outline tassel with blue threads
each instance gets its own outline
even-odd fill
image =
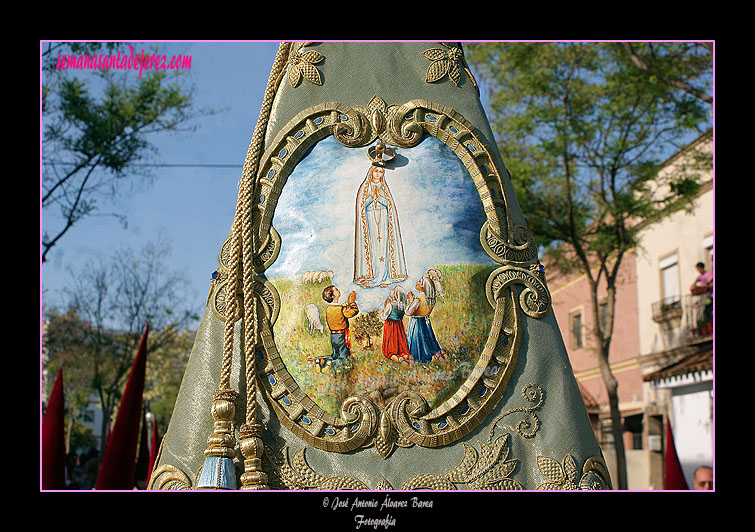
[[[214,431],[208,439],[208,446],[204,453],[206,458],[197,485],[197,489],[213,489],[236,490],[236,478],[233,461],[234,456],[236,456],[235,439],[233,432],[233,420],[235,413],[235,404],[236,392],[231,389],[220,389],[215,392],[212,410],[214,421]]]

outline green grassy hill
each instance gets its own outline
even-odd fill
[[[443,274],[442,284],[444,297],[439,297],[430,319],[437,338],[446,355],[446,359],[423,364],[398,364],[382,356],[382,325],[375,313],[361,313],[350,321],[352,360],[340,368],[326,367],[321,373],[318,366],[306,359],[331,354],[332,350],[324,315],[327,304],[322,298],[322,290],[330,284],[328,280],[318,283],[303,283],[287,278],[270,279],[281,296],[281,311],[274,327],[276,345],[289,372],[299,385],[321,408],[335,416],[339,415],[341,403],[348,397],[357,393],[366,393],[378,404],[383,404],[392,397],[406,390],[412,390],[422,394],[433,408],[452,395],[471,370],[485,343],[491,326],[493,313],[485,295],[485,282],[495,266],[462,265],[437,267]],[[325,333],[314,330],[311,334],[304,307],[312,302],[318,306]],[[409,317],[404,317],[404,325],[408,325]]]

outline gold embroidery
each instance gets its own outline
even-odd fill
[[[602,490],[611,489],[610,478],[608,471],[602,458],[592,457],[585,462],[582,472],[582,476],[578,478],[578,469],[573,457],[567,453],[560,464],[557,460],[543,456],[537,456],[537,463],[541,474],[548,480],[538,485],[537,490]]]
[[[288,447],[284,446],[281,450],[277,451],[266,445],[263,457],[270,457],[271,465],[275,471],[271,478],[275,479],[284,488],[295,490],[317,489],[322,490],[365,490],[370,488],[354,478],[344,476],[326,477],[315,472],[307,463],[305,457],[305,448],[300,449],[294,454],[293,461],[289,460]]]
[[[426,83],[432,83],[438,81],[447,75],[457,87],[461,79],[461,72],[462,68],[473,85],[479,94],[479,87],[473,75],[465,63],[462,49],[445,43],[439,43],[447,49],[430,49],[423,52],[423,56],[431,61],[426,74]]]
[[[511,409],[499,415],[492,424],[490,428],[490,439],[492,440],[495,428],[501,419],[515,412],[522,412],[533,420],[532,424],[528,419],[521,419],[517,424],[515,428],[520,435],[526,438],[534,437],[538,430],[540,425],[539,417],[533,412],[542,406],[544,399],[544,395],[541,387],[533,383],[529,383],[522,389],[522,396],[528,401],[533,403],[537,402],[534,406],[527,408],[521,407]],[[527,429],[531,430],[524,432]]]
[[[428,489],[433,490],[457,490],[456,484],[466,484],[471,490],[519,490],[523,487],[510,477],[517,464],[517,460],[509,460],[509,434],[498,437],[493,443],[479,442],[480,452],[465,443],[463,458],[457,466],[444,475],[430,474],[415,475],[401,485],[400,490]],[[285,489],[350,490],[362,490],[371,489],[366,484],[352,477],[342,476],[326,477],[313,470],[306,461],[305,454],[306,448],[298,449],[290,461],[286,445],[279,451],[265,445],[264,457],[268,460],[266,470],[271,471],[272,486]],[[373,489],[378,490],[393,490],[393,486],[383,477]]]
[[[227,304],[225,289],[229,279],[230,248],[232,244],[232,238],[230,234],[221,247],[218,259],[218,268],[213,274],[208,295],[207,305],[210,305],[215,315],[225,321],[225,309]],[[267,235],[259,247],[259,251],[255,258],[255,270],[262,272],[275,262],[280,252],[281,244],[281,237],[271,225],[268,231]],[[274,323],[280,308],[280,302],[278,294],[273,285],[260,278],[256,278],[254,290],[261,298],[265,305],[265,311]],[[239,319],[243,305],[241,301],[242,292],[238,292],[237,296],[236,313],[235,319]]]
[[[322,85],[322,81],[319,70],[313,65],[322,62],[325,58],[321,53],[315,50],[302,50],[308,43],[303,43],[298,51],[290,56],[288,70],[288,78],[292,87],[296,87],[303,78],[316,85]]]
[[[507,460],[509,453],[509,434],[500,436],[492,443],[479,442],[481,454],[471,445],[464,444],[464,457],[459,465],[445,476],[452,482],[468,484],[469,489],[482,489],[517,490],[522,489],[521,485],[509,477],[517,465],[517,460]]]
[[[612,486],[608,469],[602,457],[591,457],[586,460],[583,466],[583,473],[580,482],[580,489],[585,490],[611,490]]]
[[[456,490],[461,483],[471,490],[521,490],[525,488],[511,477],[518,463],[517,459],[510,459],[509,434],[504,434],[492,441],[478,443],[480,450],[465,443],[463,457],[457,466],[442,475],[426,473],[415,475],[401,485],[400,490],[428,489],[433,490]],[[306,448],[299,449],[290,461],[287,446],[277,450],[265,445],[266,470],[271,472],[271,486],[277,489],[358,490],[371,489],[365,483],[352,477],[342,476],[327,477],[314,471],[307,462],[305,456]],[[548,480],[537,486],[537,490],[612,490],[607,468],[602,458],[592,457],[585,461],[580,478],[576,464],[572,456],[567,454],[561,463],[550,458],[538,456],[537,461],[540,471]],[[394,490],[393,486],[383,477],[373,489],[378,490]]]
[[[435,48],[424,51],[422,55],[431,61],[426,74],[426,82],[431,83],[435,82],[447,75],[452,82],[458,87],[461,77],[461,71],[460,64],[462,56],[462,52],[460,48],[448,46],[446,45],[447,50]]]
[[[486,284],[486,291],[488,300],[492,306],[499,298],[504,289],[514,284],[524,285],[525,289],[521,291],[519,299],[520,307],[529,317],[540,318],[544,316],[550,311],[551,303],[551,297],[545,282],[544,269],[539,264],[531,264],[525,268],[515,265],[502,266],[491,273]]]
[[[171,465],[161,465],[153,473],[147,490],[188,490],[192,489],[192,483],[189,477],[182,471],[176,467]]]

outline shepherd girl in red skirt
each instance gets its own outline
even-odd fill
[[[386,299],[385,304],[379,315],[384,322],[383,335],[382,352],[384,356],[396,362],[400,362],[408,364],[412,361],[408,345],[407,337],[403,323],[404,312],[407,305],[407,298],[405,290],[400,286],[395,286],[390,293],[390,297]]]

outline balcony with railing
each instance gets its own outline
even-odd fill
[[[684,342],[690,343],[711,336],[713,331],[712,298],[704,294],[691,294],[666,298],[652,304],[652,319],[666,329],[677,329],[678,336]]]

